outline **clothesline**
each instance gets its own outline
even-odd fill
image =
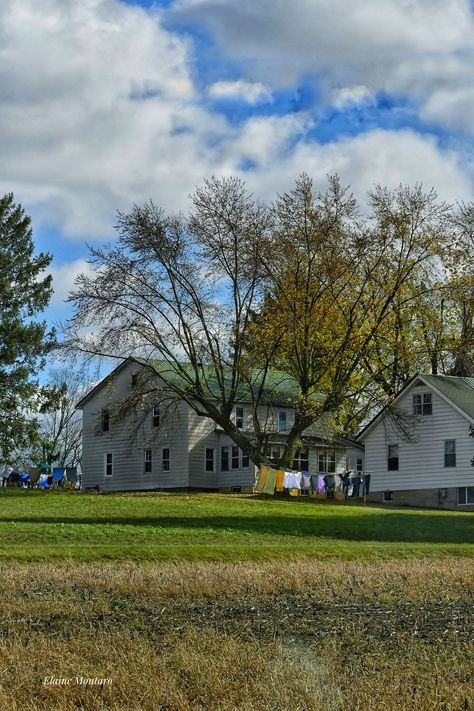
[[[335,473],[324,473],[314,474],[306,471],[284,470],[261,465],[254,489],[255,493],[262,493],[274,496],[275,492],[282,493],[286,491],[291,496],[300,496],[302,492],[313,498],[326,498],[329,492],[337,500],[349,497],[349,489],[352,484],[351,498],[357,498],[360,494],[361,483],[363,490],[364,498],[369,493],[370,481],[370,475],[363,472],[355,472],[355,476],[351,476],[352,472],[347,471],[342,475]]]

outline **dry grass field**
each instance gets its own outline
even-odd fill
[[[336,504],[248,496],[139,494],[103,495],[4,489],[0,493],[0,711],[254,711],[474,711],[473,514],[361,506],[355,502]]]
[[[39,563],[1,565],[0,590],[3,611],[0,632],[0,710],[5,711],[65,711],[109,709],[116,711],[198,710],[365,711],[452,711],[474,709],[473,593],[474,583],[472,560],[446,558],[441,562],[430,560],[354,562],[304,560],[273,562],[137,564],[131,561],[117,564]],[[84,686],[77,677],[111,679],[111,683]],[[43,682],[51,676],[70,682],[56,685]]]

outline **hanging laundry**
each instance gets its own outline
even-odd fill
[[[334,491],[335,487],[335,476],[332,474],[328,474],[324,476],[324,478],[325,482],[327,491]]]
[[[274,495],[276,483],[276,470],[273,468],[268,468],[267,479],[263,487],[262,492],[269,495]]]
[[[285,472],[284,481],[284,487],[288,489],[295,488],[299,490],[301,487],[301,474],[298,472]]]
[[[290,494],[290,496],[296,497],[300,496],[300,489],[295,487],[293,488],[291,488],[289,492]]]
[[[357,474],[352,480],[352,484],[353,486],[352,491],[351,498],[355,498],[359,497],[360,493],[361,477]]]
[[[370,494],[370,483],[371,475],[369,474],[365,474],[364,477],[364,488],[365,494],[366,496]]]
[[[321,494],[326,492],[326,485],[324,477],[324,475],[318,475],[317,484],[317,492]]]
[[[318,476],[315,474],[310,475],[311,491],[314,495],[314,493],[317,493],[317,488]]]
[[[255,486],[255,493],[262,493],[268,477],[268,472],[269,468],[265,466],[261,466],[260,469],[258,478],[257,482]]]
[[[350,474],[350,471],[346,471],[341,477],[342,481],[342,487],[345,500],[349,498]]]
[[[302,472],[301,488],[305,490],[309,490],[311,487],[311,481],[310,476],[308,472]]]
[[[284,480],[285,472],[282,470],[277,470],[276,473],[276,491],[280,492],[284,491]]]

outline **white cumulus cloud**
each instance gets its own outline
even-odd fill
[[[221,99],[240,99],[250,104],[254,105],[260,103],[270,103],[272,100],[272,91],[266,86],[259,82],[253,83],[241,80],[235,81],[220,81],[215,83],[210,86],[208,92],[211,97]]]
[[[435,140],[409,132],[370,131],[360,136],[319,145],[314,137],[314,119],[302,112],[251,117],[234,127],[223,116],[208,110],[193,81],[194,51],[190,37],[175,33],[162,23],[164,10],[148,10],[114,0],[3,0],[0,4],[0,191],[12,191],[28,212],[70,238],[110,238],[117,208],[124,211],[150,197],[169,211],[188,208],[187,196],[202,179],[211,175],[241,174],[255,192],[267,198],[289,188],[297,175],[306,170],[323,186],[325,174],[337,171],[361,193],[376,181],[433,184],[443,196],[469,199],[469,179],[456,154],[440,148]],[[462,109],[466,123],[472,98],[467,90],[463,50],[472,40],[466,31],[471,28],[462,0],[397,2],[389,0],[330,4],[317,0],[295,0],[294,4],[256,0],[251,3],[211,0],[180,3],[190,22],[196,12],[210,23],[231,52],[257,56],[256,75],[235,82],[215,81],[210,94],[238,96],[249,103],[271,101],[271,88],[293,73],[328,67],[328,86],[341,104],[368,100],[381,77],[395,88],[411,84],[417,95],[426,90],[426,77],[438,76],[438,84],[424,104],[424,112],[441,120]],[[56,301],[80,264],[73,263],[56,269]],[[439,56],[451,58],[439,72]],[[444,94],[455,81],[457,89],[450,97]],[[420,72],[410,73],[417,59]]]
[[[262,81],[272,87],[292,84],[304,75],[316,77],[321,91],[330,97],[334,89],[341,86],[354,87],[365,85],[371,91],[381,90],[410,96],[415,100],[428,104],[426,111],[430,118],[451,127],[458,127],[461,123],[466,130],[474,131],[474,123],[459,119],[458,109],[462,108],[470,116],[474,115],[474,101],[472,97],[472,70],[474,62],[474,16],[470,0],[351,0],[294,0],[290,3],[283,0],[177,0],[172,11],[177,21],[184,20],[207,24],[225,52],[242,62],[253,81]],[[455,83],[457,99],[443,104],[443,93]],[[435,106],[430,106],[430,98],[435,95]]]

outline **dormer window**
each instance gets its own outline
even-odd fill
[[[153,418],[153,427],[159,427],[160,425],[160,406],[158,405],[154,405],[153,410],[153,415],[152,420]]]
[[[240,429],[243,429],[244,425],[244,408],[238,405],[235,409],[235,426]]]
[[[413,395],[413,414],[416,416],[423,416],[432,415],[432,393],[417,393]]]
[[[278,416],[278,432],[286,432],[287,428],[287,412],[285,411],[279,411]]]

